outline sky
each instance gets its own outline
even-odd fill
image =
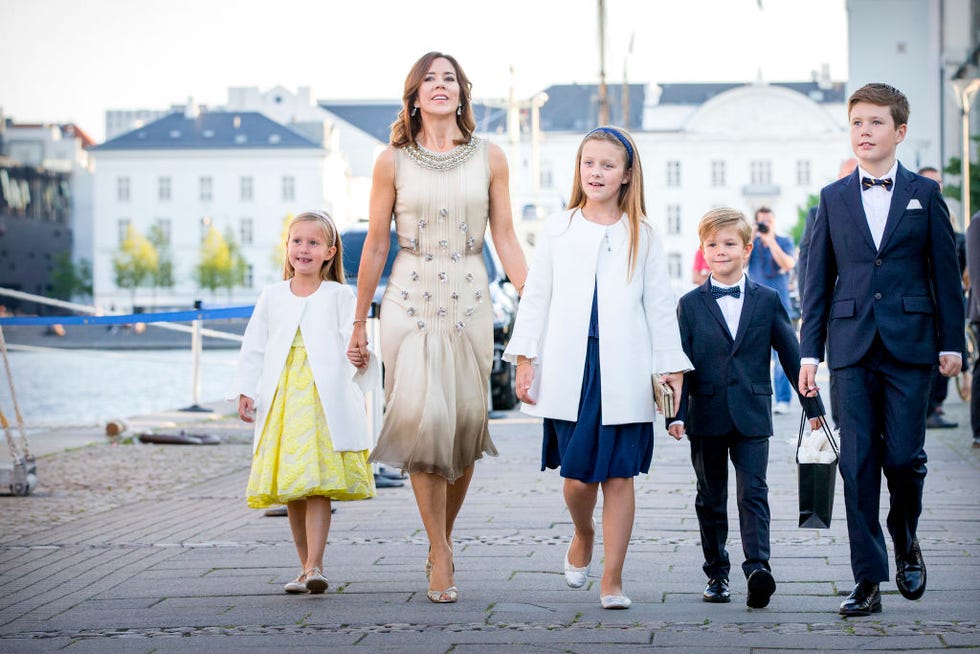
[[[195,0],[0,0],[0,108],[16,122],[74,122],[99,141],[104,137],[104,112],[108,109],[164,109],[188,99],[211,106],[225,103],[229,86],[310,88],[317,99],[398,99],[410,64],[427,51],[436,50],[455,55],[471,80],[476,100],[506,98],[512,83],[518,98],[527,98],[553,84],[598,82],[597,0]],[[631,83],[718,81],[802,81],[826,64],[834,81],[847,80],[847,24],[844,0],[606,0],[606,78],[609,83],[622,83],[624,70]]]

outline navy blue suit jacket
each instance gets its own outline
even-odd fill
[[[862,203],[858,171],[823,188],[810,240],[803,299],[801,356],[822,360],[827,345],[829,368],[837,369],[857,364],[871,347],[877,333],[888,352],[904,364],[929,365],[937,363],[939,351],[962,352],[964,347],[964,315],[958,262],[948,210],[936,182],[906,170],[899,164],[891,193],[892,197],[880,248],[876,250]]]
[[[718,303],[710,293],[710,277],[703,285],[683,295],[678,304],[678,317],[683,349],[696,369],[685,373],[682,394],[674,420],[684,420],[687,433],[696,436],[721,436],[736,430],[744,436],[771,436],[773,431],[771,409],[772,386],[770,372],[771,348],[775,349],[790,380],[799,377],[799,346],[795,331],[777,292],[747,278],[744,298],[736,337],[732,337]],[[823,410],[807,401],[808,414],[812,417],[823,414]]]

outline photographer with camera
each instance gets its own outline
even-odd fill
[[[789,287],[790,273],[795,265],[795,251],[792,239],[788,236],[776,234],[775,215],[768,206],[762,206],[755,211],[753,247],[748,266],[748,277],[755,282],[776,290],[785,309],[791,314],[792,309],[790,300]],[[773,412],[779,414],[789,413],[792,388],[777,357],[773,356],[774,368],[773,381],[775,400]]]

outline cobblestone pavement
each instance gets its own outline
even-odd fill
[[[272,650],[362,652],[627,652],[654,649],[666,652],[787,652],[867,649],[927,652],[980,647],[980,450],[971,449],[967,428],[930,431],[926,442],[930,459],[920,537],[929,572],[929,590],[920,602],[902,600],[893,583],[882,584],[884,612],[870,618],[840,619],[835,610],[851,585],[840,483],[833,525],[828,531],[796,527],[795,436],[799,415],[777,416],[769,468],[774,571],[779,587],[768,609],[746,609],[743,580],[735,574],[732,604],[711,606],[700,601],[703,578],[688,447],[658,432],[652,474],[638,478],[636,525],[626,567],[626,591],[635,601],[630,611],[603,611],[598,604],[601,548],[586,588],[576,591],[565,587],[560,567],[571,529],[555,471],[539,472],[540,424],[512,413],[490,425],[501,456],[481,461],[454,536],[460,603],[434,606],[424,598],[425,541],[410,489],[382,489],[373,501],[338,503],[325,562],[331,589],[322,596],[286,596],[280,587],[297,573],[287,522],[246,508],[242,496],[250,458],[249,429],[230,419],[201,424],[228,441],[218,446],[97,445],[54,453],[39,459],[40,486],[30,498],[0,497],[0,652],[229,652]],[[729,549],[736,572],[741,552],[733,498]],[[951,400],[946,414],[966,427],[966,407]]]

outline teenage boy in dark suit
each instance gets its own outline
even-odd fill
[[[770,564],[770,515],[766,479],[769,439],[772,434],[770,360],[773,348],[791,379],[799,378],[799,350],[797,337],[779,293],[746,277],[742,270],[752,250],[752,228],[744,215],[736,210],[724,208],[709,211],[698,226],[702,250],[711,273],[706,283],[684,295],[677,306],[683,349],[696,369],[686,373],[676,418],[667,419],[669,433],[678,441],[687,432],[697,481],[696,507],[705,562],[702,567],[709,580],[702,596],[705,602],[730,602],[729,559],[725,546],[728,532],[727,499],[729,457],[735,466],[740,530],[745,560],[741,567],[747,579],[746,605],[755,609],[767,606],[776,586]],[[812,419],[824,412],[820,403],[801,399]],[[818,427],[816,418],[810,426]]]
[[[905,138],[909,113],[907,97],[890,85],[875,83],[859,88],[848,100],[851,146],[860,164],[855,173],[822,189],[817,217],[814,223],[804,290],[799,388],[803,393],[816,389],[815,375],[826,348],[839,409],[841,450],[839,467],[843,478],[854,588],[839,610],[842,615],[867,615],[881,610],[879,583],[890,578],[886,546],[879,519],[880,484],[883,471],[891,494],[887,524],[895,549],[897,589],[908,599],[919,599],[926,589],[926,569],[916,535],[926,471],[925,420],[932,371],[936,365],[946,378],[959,374],[964,343],[964,314],[952,226],[937,183],[907,170],[896,159],[896,147]]]

